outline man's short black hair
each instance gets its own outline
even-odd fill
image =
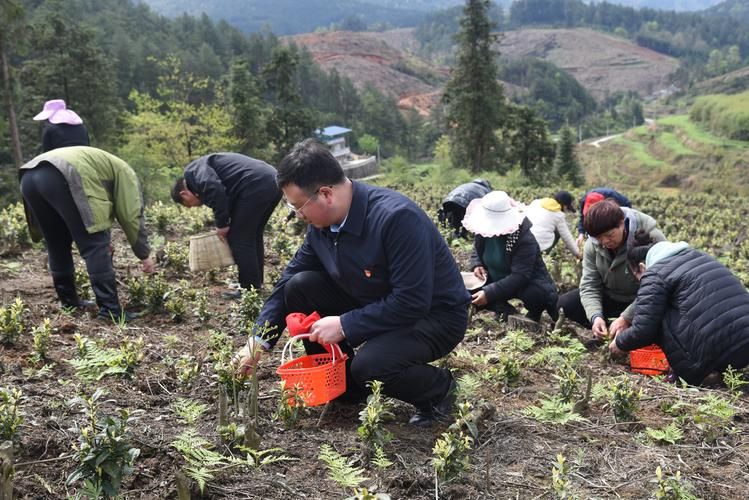
[[[175,182],[171,190],[171,197],[175,203],[182,204],[182,198],[180,193],[186,189],[186,185],[184,177],[179,177]]]
[[[283,158],[278,166],[276,180],[280,189],[292,183],[305,191],[310,195],[322,186],[337,185],[345,180],[345,176],[341,166],[326,146],[314,139],[307,139],[296,144],[290,153]]]

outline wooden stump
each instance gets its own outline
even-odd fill
[[[14,471],[13,448],[13,443],[10,441],[5,441],[0,446],[0,500],[12,500],[13,496],[13,481]]]
[[[543,328],[541,324],[532,320],[520,315],[510,315],[507,320],[508,328],[512,330],[521,330],[525,331],[529,333],[543,333]]]

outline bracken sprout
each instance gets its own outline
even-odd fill
[[[575,400],[580,388],[580,378],[576,369],[572,365],[565,364],[553,376],[557,381],[559,385],[559,393],[562,400],[566,402],[571,402]]]
[[[743,386],[749,384],[749,382],[744,379],[741,371],[735,370],[729,365],[727,369],[723,373],[723,381],[732,394],[734,399],[738,399],[741,395]]]
[[[680,441],[683,437],[684,433],[677,422],[672,422],[662,429],[656,429],[648,427],[645,430],[645,434],[652,442],[660,444],[668,444],[673,445]]]
[[[318,458],[327,465],[329,478],[344,488],[355,488],[368,479],[364,475],[365,471],[361,468],[355,467],[340,454],[327,444],[323,444],[320,448]]]
[[[702,432],[703,440],[707,443],[714,443],[725,434],[735,432],[732,424],[735,411],[729,400],[711,394],[702,398],[701,402],[694,410],[692,414],[693,421],[697,428]]]

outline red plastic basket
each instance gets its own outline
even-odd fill
[[[631,371],[651,376],[666,374],[669,370],[670,366],[662,349],[658,345],[654,344],[630,352],[630,363]]]
[[[302,356],[298,358],[286,361],[287,351],[290,358],[292,341],[310,338],[310,334],[304,334],[291,337],[282,350],[281,363],[276,372],[285,383],[288,389],[298,385],[306,406],[317,406],[322,405],[336,398],[346,391],[346,372],[345,368],[347,357],[336,343],[331,353],[315,354]]]

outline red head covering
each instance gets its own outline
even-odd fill
[[[604,195],[600,193],[596,192],[592,192],[587,195],[583,206],[582,211],[583,216],[587,215],[587,213],[591,206],[605,199]]]

